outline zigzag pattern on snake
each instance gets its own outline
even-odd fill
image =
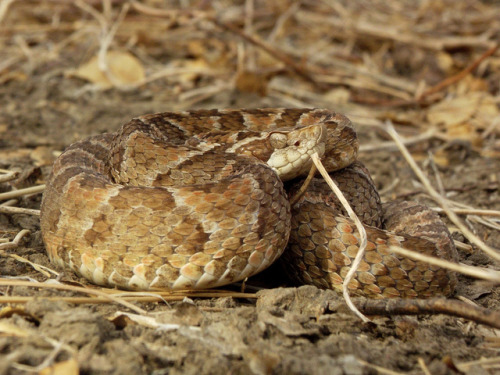
[[[287,190],[294,191],[300,178],[308,173],[311,166],[310,155],[316,151],[367,226],[369,244],[366,255],[350,287],[353,293],[374,297],[423,297],[452,294],[456,281],[454,274],[439,268],[399,257],[389,252],[389,245],[394,244],[452,260],[456,260],[456,252],[446,227],[435,213],[420,205],[408,203],[382,205],[367,171],[356,159],[358,143],[355,131],[346,116],[322,109],[258,109],[254,110],[204,110],[162,113],[138,117],[123,125],[117,132],[94,136],[71,145],[55,162],[42,202],[41,223],[43,238],[51,260],[75,271],[92,282],[100,285],[136,290],[209,288],[228,284],[256,274],[275,262],[283,254],[291,273],[298,280],[325,288],[339,289],[358,248],[359,237],[351,220],[345,217],[328,189],[320,179],[314,179],[306,194],[291,208]]]

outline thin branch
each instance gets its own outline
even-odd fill
[[[40,216],[40,210],[24,208],[8,206],[1,206],[0,204],[0,213],[11,214],[24,214],[36,216]]]
[[[32,194],[40,193],[41,192],[45,189],[45,185],[37,185],[39,186],[35,186],[26,188],[3,193],[0,194],[0,200],[5,200],[15,198],[21,196]]]
[[[481,62],[496,52],[499,46],[495,45],[486,51],[478,58],[471,64],[460,72],[455,75],[444,80],[438,84],[424,91],[417,99],[419,101],[426,97],[438,92],[462,79],[479,66]]]
[[[56,289],[83,293],[96,295],[105,298],[109,299],[116,303],[120,304],[140,314],[146,314],[148,312],[128,302],[107,293],[94,289],[61,284],[32,282],[27,281],[11,280],[3,278],[0,278],[0,286],[23,286],[28,287],[43,288]]]
[[[459,301],[442,298],[426,299],[403,299],[399,298],[393,299],[366,299],[356,298],[355,301],[357,307],[366,314],[373,315],[412,315],[435,314],[444,314],[458,317],[466,319],[495,328],[500,328],[500,312],[478,307]]]
[[[424,132],[413,137],[404,138],[402,142],[406,145],[410,145],[424,141],[434,138],[437,133],[437,129],[435,127],[431,127]],[[358,152],[367,152],[379,150],[383,150],[386,151],[391,149],[398,150],[397,145],[392,141],[385,142],[380,142],[375,144],[371,144],[361,145]]]
[[[0,174],[0,183],[7,182],[16,179],[19,174],[19,172],[17,171],[6,171],[0,170],[0,172],[2,172],[5,174]],[[1,72],[1,68],[0,70]]]
[[[26,229],[24,229],[20,231],[11,242],[0,244],[0,250],[4,250],[8,249],[17,248],[19,245],[20,240],[26,235],[30,233],[30,231]]]
[[[316,165],[313,163],[310,170],[308,175],[299,189],[289,200],[290,202],[290,206],[293,206],[303,195],[307,189],[309,187],[310,183],[314,177],[317,170]]]
[[[339,200],[347,212],[349,216],[354,222],[359,233],[360,239],[359,249],[350,269],[344,279],[343,284],[343,295],[346,302],[349,307],[362,321],[366,322],[371,321],[359,311],[353,303],[349,294],[348,286],[355,274],[364,256],[367,244],[367,235],[363,225],[356,214],[353,210],[341,191],[331,178],[322,164],[320,159],[317,153],[314,153],[311,158],[316,167]]]
[[[469,208],[451,208],[451,210],[457,214],[462,215],[468,215],[489,216],[496,216],[500,217],[500,211],[494,210],[479,209]],[[444,210],[440,207],[431,207],[431,209],[437,212],[444,212]]]
[[[223,29],[231,32],[239,36],[250,43],[262,49],[275,58],[283,63],[298,75],[303,78],[307,81],[313,84],[317,87],[323,86],[313,78],[303,67],[298,64],[287,54],[283,52],[276,47],[269,44],[251,35],[247,34],[243,31],[236,27],[222,22],[216,19],[212,19],[212,22],[219,27]]]
[[[474,266],[470,266],[447,261],[436,257],[432,257],[424,254],[409,250],[394,245],[390,247],[390,251],[402,256],[415,260],[424,262],[464,274],[470,276],[492,282],[500,286],[500,272],[493,270]]]

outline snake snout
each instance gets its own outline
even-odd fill
[[[282,181],[286,181],[303,175],[307,173],[311,166],[311,155],[317,152],[320,157],[324,155],[327,136],[327,130],[323,124],[316,124],[314,125],[292,130],[287,135],[287,146],[279,149],[274,150],[267,163],[270,166],[277,172]]]

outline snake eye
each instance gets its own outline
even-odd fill
[[[294,146],[298,147],[299,145],[300,147],[301,142],[300,141],[296,141],[294,144]]]
[[[274,133],[270,134],[269,139],[271,146],[276,149],[280,149],[284,148],[287,144],[287,137],[285,134],[281,133]]]

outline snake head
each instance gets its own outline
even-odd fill
[[[327,136],[327,132],[324,124],[316,124],[299,128],[277,130],[269,133],[268,137],[268,141],[273,150],[266,163],[277,172],[282,181],[286,181],[307,174],[311,167],[312,162],[311,155],[316,152],[321,158],[325,151],[325,147]]]

